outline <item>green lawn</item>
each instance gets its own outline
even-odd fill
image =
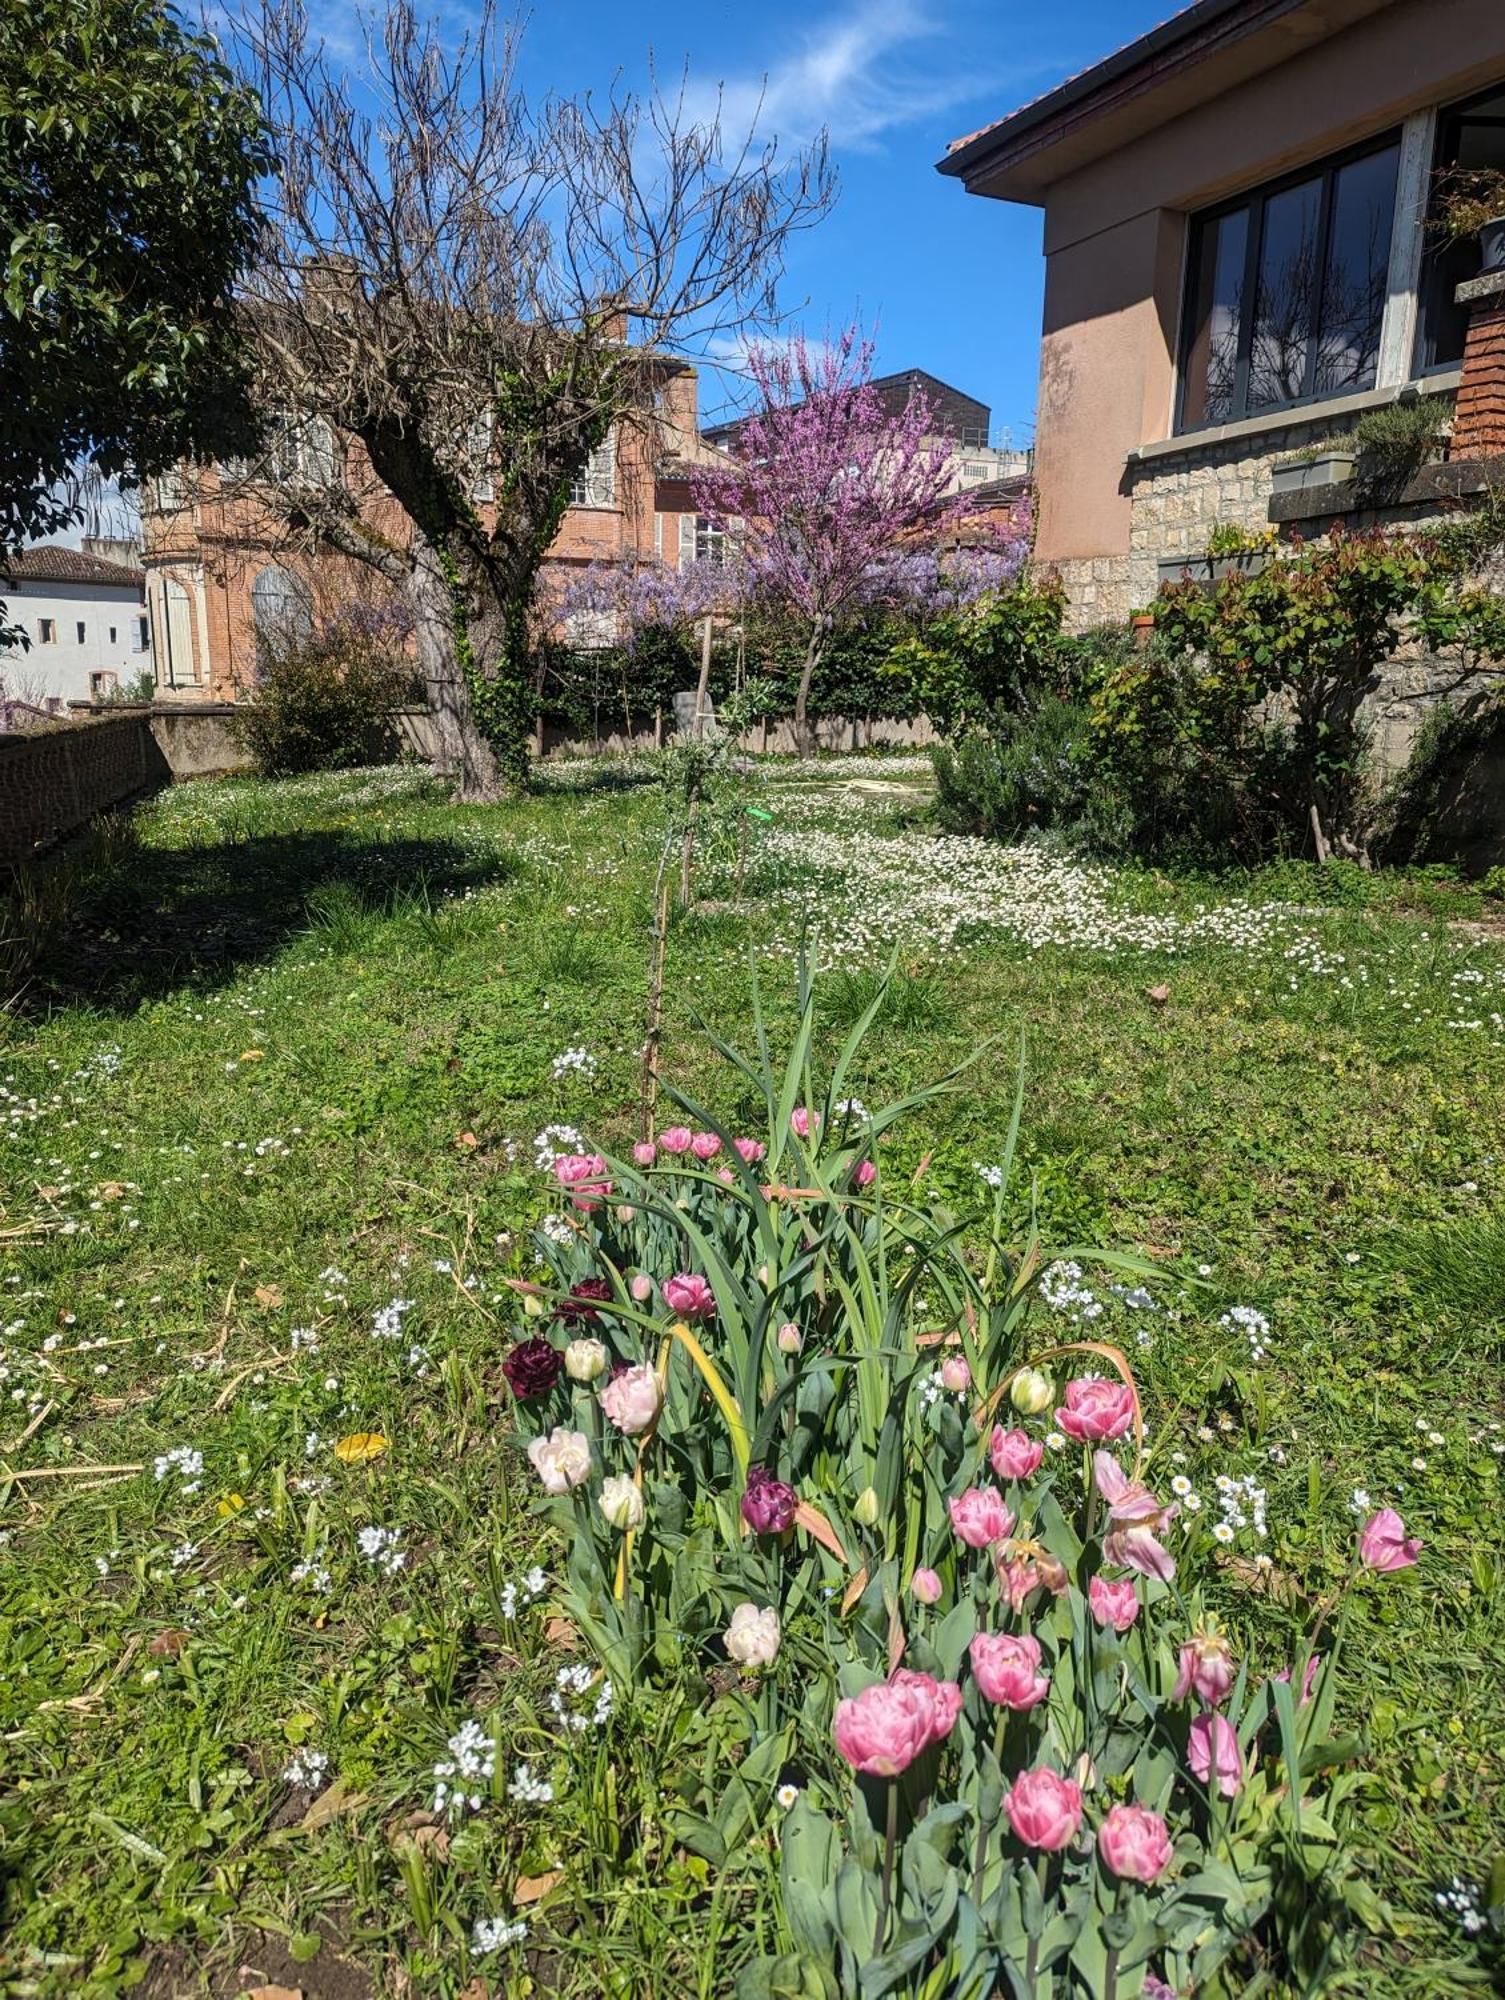
[[[776,1948],[773,1827],[719,1872],[676,1846],[662,1809],[706,1760],[698,1690],[615,1689],[610,1717],[567,1731],[552,1705],[571,1636],[551,1627],[550,1562],[498,1365],[520,1317],[501,1281],[534,1270],[530,1233],[551,1203],[534,1136],[561,1122],[617,1147],[634,1137],[654,882],[671,807],[659,787],[570,769],[515,805],[458,810],[411,772],[184,787],[144,809],[52,932],[0,1055],[0,1737],[0,1992],[22,1995],[234,1993],[268,1982],[311,1995],[724,1995],[745,1958]],[[800,940],[821,960],[820,1013],[832,1038],[857,1018],[892,947],[900,965],[856,1090],[881,1102],[997,1037],[967,1080],[896,1144],[940,1198],[975,1206],[1007,1123],[1022,1036],[1028,1077],[1022,1147],[1047,1237],[1138,1247],[1165,1268],[1155,1302],[1113,1298],[1089,1325],[1127,1344],[1148,1385],[1157,1483],[1184,1474],[1212,1510],[1224,1476],[1264,1489],[1268,1536],[1240,1528],[1220,1573],[1227,1619],[1274,1668],[1348,1561],[1355,1489],[1400,1508],[1427,1551],[1352,1627],[1341,1706],[1364,1742],[1363,1864],[1392,1914],[1344,1994],[1484,1993],[1498,1960],[1434,1900],[1453,1876],[1480,1885],[1499,1849],[1505,1718],[1500,1471],[1505,1442],[1505,927],[1456,886],[1290,868],[1238,885],[1106,873],[927,834],[917,761],[769,773],[705,820],[699,909],[670,932],[665,1071],[736,1118],[739,1092],[698,1025],[747,1036],[750,945],[774,1030],[790,1023]],[[434,1766],[468,1717],[496,1740],[490,1804],[453,1830],[433,1821]],[[522,1916],[529,1936],[485,1952],[476,1923]],[[335,1441],[375,1431],[386,1452],[346,1463]],[[1260,1360],[1234,1307],[1264,1316]]]

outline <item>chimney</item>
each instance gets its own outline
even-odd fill
[[[87,535],[81,538],[82,551],[97,558],[115,563],[130,569],[140,569],[142,562],[142,552],[139,543],[131,538]]]

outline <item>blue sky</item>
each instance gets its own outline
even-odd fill
[[[1034,414],[1042,284],[1039,212],[968,196],[933,170],[949,140],[1002,116],[1175,12],[1174,0],[847,0],[708,1],[682,10],[623,6],[620,0],[539,0],[528,29],[523,64],[527,84],[573,92],[621,73],[631,83],[644,75],[649,43],[660,74],[676,77],[685,62],[697,94],[722,86],[729,123],[745,122],[763,93],[762,129],[794,142],[827,125],[842,185],[835,211],[794,249],[786,296],[812,334],[857,316],[878,333],[877,371],[919,366],[992,404],[994,427],[1027,439]]]

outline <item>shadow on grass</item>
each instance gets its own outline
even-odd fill
[[[522,864],[510,855],[482,854],[444,838],[377,838],[334,829],[264,835],[173,850],[131,844],[108,855],[96,868],[75,869],[67,894],[49,906],[44,892],[31,937],[23,937],[24,975],[6,982],[15,1012],[32,1015],[75,1004],[124,1013],[175,990],[211,990],[274,956],[295,937],[314,933],[337,951],[375,944],[378,925],[397,915],[419,933],[443,919],[443,905],[467,890],[515,878]]]

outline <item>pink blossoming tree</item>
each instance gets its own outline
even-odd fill
[[[774,604],[803,630],[803,656],[792,720],[801,756],[811,754],[808,712],[811,685],[834,630],[862,608],[884,601],[895,555],[923,526],[935,533],[966,508],[961,498],[944,507],[951,474],[951,452],[934,437],[934,415],[923,397],[915,395],[898,417],[886,413],[870,379],[873,347],[851,326],[829,345],[812,345],[799,336],[786,346],[754,348],[748,359],[761,406],[740,427],[734,460],[699,472],[694,493],[699,511],[740,528],[748,592]]]

